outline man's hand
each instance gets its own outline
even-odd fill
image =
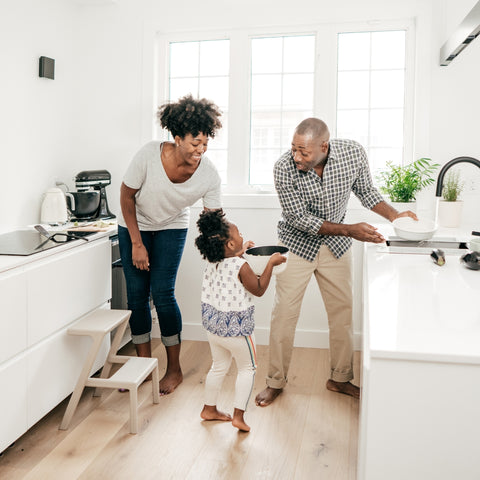
[[[406,211],[399,213],[398,214],[396,218],[405,217],[409,217],[413,218],[413,219],[418,221],[417,215],[413,212],[409,210],[407,211]]]
[[[346,224],[348,236],[360,241],[376,243],[381,243],[385,242],[385,238],[381,235],[375,227],[364,222],[355,224],[347,225]]]

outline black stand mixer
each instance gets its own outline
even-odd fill
[[[112,219],[116,216],[110,212],[108,205],[105,187],[111,184],[111,174],[106,170],[90,170],[78,173],[75,178],[75,184],[79,195],[82,195],[82,192],[98,192],[100,198],[98,205],[93,212],[88,212],[88,215],[78,215],[70,219],[73,221],[78,221],[108,219]],[[78,195],[76,200],[79,200]]]

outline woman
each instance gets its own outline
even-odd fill
[[[159,389],[161,394],[169,394],[182,382],[183,377],[179,361],[182,324],[181,315],[175,297],[175,281],[185,242],[189,220],[189,207],[202,197],[204,209],[221,209],[220,193],[221,183],[217,170],[208,158],[203,156],[207,148],[209,137],[213,138],[221,125],[219,118],[221,114],[217,106],[206,99],[194,99],[190,94],[175,103],[168,103],[159,107],[157,115],[161,126],[171,132],[174,142],[152,141],[143,146],[133,159],[123,179],[120,200],[123,218],[118,219],[118,231],[121,255],[127,286],[128,308],[133,311],[129,322],[138,357],[151,357],[151,316],[149,303],[150,291],[158,315],[162,342],[165,346],[167,355],[167,370],[160,382]]]

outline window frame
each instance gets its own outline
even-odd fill
[[[364,21],[330,24],[305,25],[289,27],[236,28],[229,31],[210,29],[185,32],[157,32],[155,39],[155,51],[153,107],[155,113],[157,106],[168,100],[169,54],[169,42],[191,41],[230,40],[230,62],[229,75],[230,79],[228,112],[229,118],[227,165],[227,184],[222,186],[223,193],[236,194],[275,193],[274,185],[249,185],[250,153],[251,44],[252,39],[265,37],[299,35],[315,35],[315,85],[313,103],[314,115],[324,120],[330,128],[332,138],[336,137],[337,73],[338,33],[355,32],[397,30],[406,30],[403,161],[404,165],[413,161],[414,142],[415,23],[413,19],[368,22]],[[168,136],[159,126],[154,115],[152,121],[152,138],[166,140]],[[326,65],[330,73],[325,76],[321,67]]]
[[[406,165],[414,160],[413,156],[414,152],[414,123],[415,59],[415,24],[413,20],[400,20],[394,21],[358,22],[333,26],[335,39],[335,52],[338,52],[338,34],[350,32],[354,33],[363,32],[377,32],[386,31],[405,30],[405,37],[406,41],[405,50],[405,80],[403,125],[404,127],[402,165]],[[337,85],[338,63],[335,59],[335,70],[336,74],[335,83],[335,103],[337,103]],[[337,122],[336,113],[336,106],[335,104],[334,121],[335,127]]]

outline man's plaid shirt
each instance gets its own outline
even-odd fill
[[[310,261],[314,260],[322,244],[327,245],[336,258],[340,258],[351,246],[352,238],[342,236],[325,236],[317,234],[324,221],[335,223],[343,223],[351,191],[358,197],[365,208],[370,209],[384,199],[373,185],[365,151],[360,144],[352,140],[332,139],[329,143],[328,159],[323,171],[323,178],[319,177],[313,169],[307,172],[300,171],[296,168],[291,151],[285,152],[274,165],[274,181],[282,209],[282,217],[278,224],[279,240],[295,254]]]

